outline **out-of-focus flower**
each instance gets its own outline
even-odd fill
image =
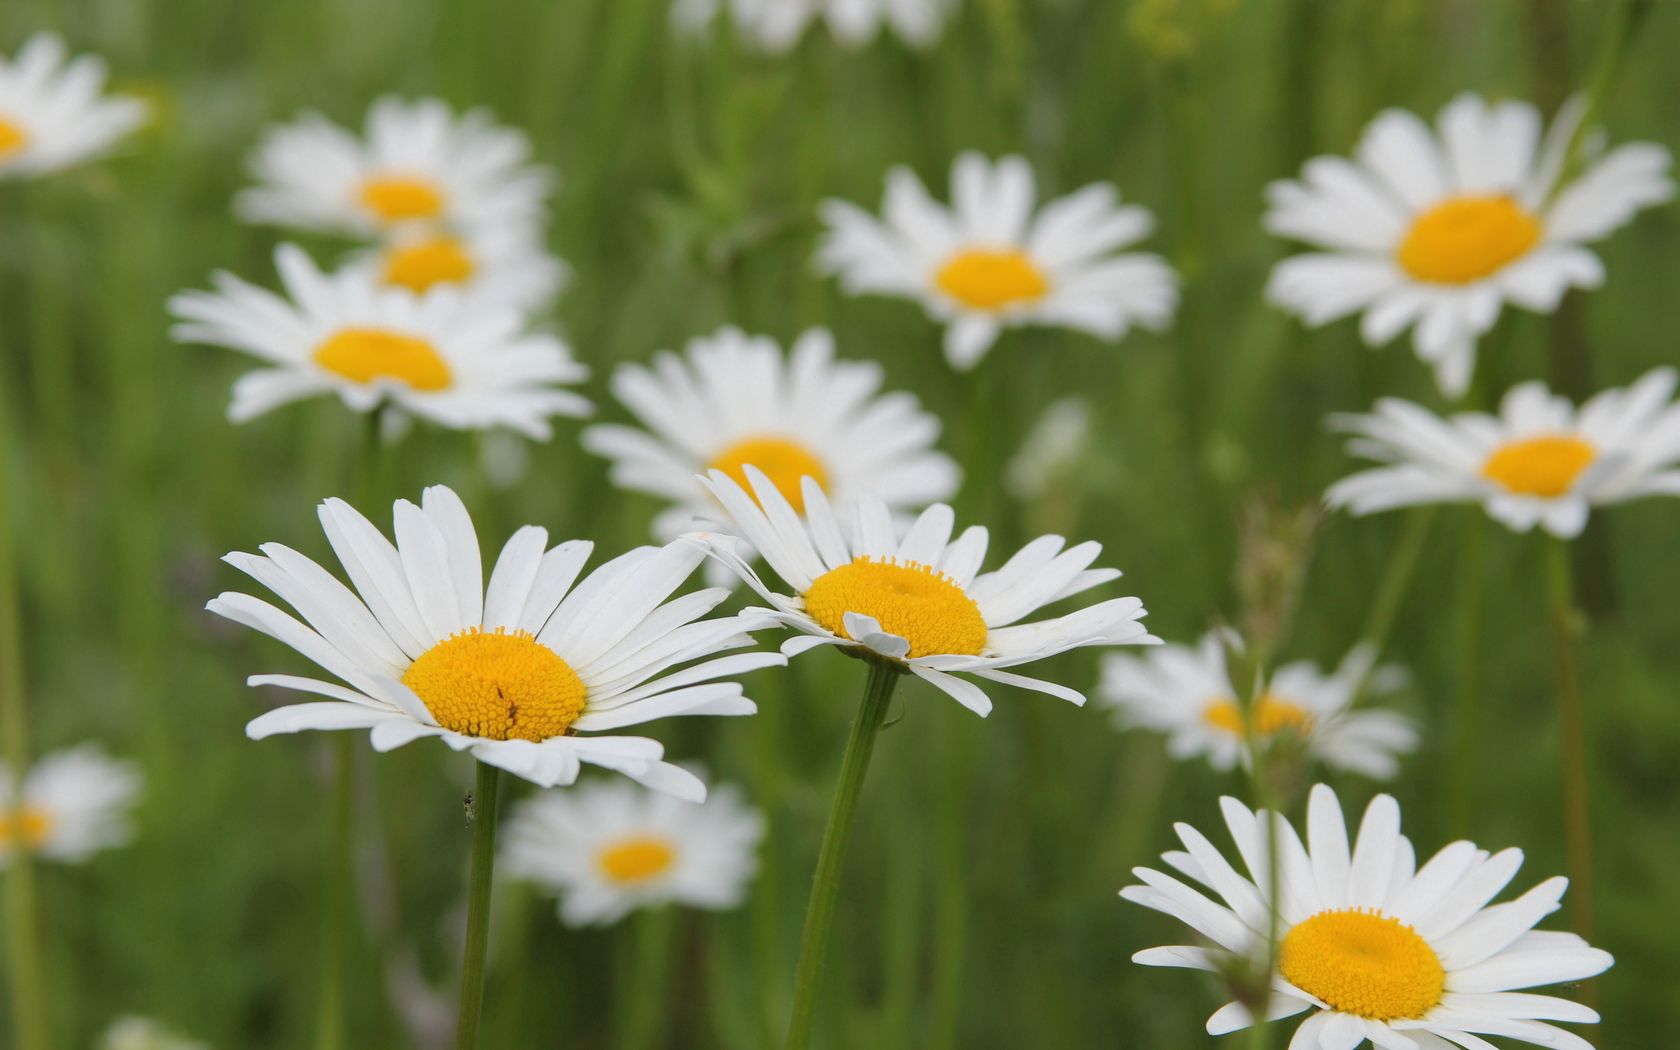
[[[832,35],[845,46],[858,46],[871,40],[884,27],[907,43],[921,48],[935,41],[958,0],[674,0],[671,20],[681,31],[701,32],[725,10],[736,31],[752,44],[766,51],[785,52],[792,49],[809,27],[817,21],[825,21]]]
[[[673,903],[714,910],[731,909],[740,903],[757,868],[756,850],[765,830],[763,818],[732,785],[715,786],[705,802],[697,804],[652,792],[623,781],[595,782],[541,793],[517,804],[507,822],[500,866],[510,875],[537,883],[561,897],[560,916],[571,926],[614,923],[634,909]]]
[[[1528,531],[1537,524],[1557,537],[1572,538],[1583,530],[1591,508],[1653,495],[1680,495],[1680,405],[1671,400],[1678,380],[1674,369],[1654,369],[1630,387],[1604,391],[1577,408],[1536,380],[1513,388],[1505,395],[1498,414],[1464,413],[1443,419],[1416,404],[1398,399],[1381,399],[1372,414],[1334,416],[1332,425],[1355,434],[1348,451],[1385,464],[1338,481],[1327,493],[1328,503],[1360,515],[1415,504],[1480,502],[1491,516],[1515,531]]]
[[[1605,279],[1602,262],[1587,246],[1628,222],[1639,209],[1668,200],[1674,194],[1668,150],[1651,143],[1629,143],[1603,154],[1565,183],[1567,155],[1584,114],[1578,102],[1565,108],[1542,141],[1540,115],[1533,105],[1514,101],[1492,104],[1467,93],[1443,108],[1434,131],[1410,111],[1387,110],[1367,126],[1354,160],[1321,156],[1306,163],[1301,179],[1276,182],[1268,188],[1267,230],[1320,249],[1279,262],[1268,285],[1268,298],[1315,326],[1362,312],[1361,334],[1370,346],[1386,344],[1411,325],[1416,354],[1434,367],[1438,385],[1448,396],[1461,396],[1469,386],[1478,338],[1492,328],[1506,301],[1536,312],[1552,312],[1570,287],[1596,288]],[[1588,135],[1587,144],[1601,147],[1601,136]]]
[[[106,1030],[99,1044],[99,1050],[210,1050],[209,1045],[182,1036],[154,1020],[135,1016],[127,1016],[117,1020]]]
[[[106,76],[103,60],[86,54],[70,60],[63,40],[49,32],[32,35],[14,59],[0,58],[0,180],[35,176],[67,168],[108,152],[119,140],[139,127],[146,120],[146,107],[139,99],[101,95]]]
[[[126,844],[134,836],[130,816],[141,790],[142,778],[134,764],[109,758],[97,745],[88,744],[46,756],[22,777],[21,792],[15,786],[12,771],[0,762],[0,869],[6,866],[14,853],[23,852],[43,859],[65,863],[82,863],[99,851]]]
[[[952,206],[937,204],[911,170],[900,167],[889,171],[881,219],[843,201],[827,201],[821,213],[828,228],[816,258],[820,270],[837,276],[847,293],[883,295],[919,301],[932,319],[946,325],[945,352],[953,368],[973,368],[1007,326],[1066,326],[1114,343],[1134,325],[1160,330],[1169,324],[1177,303],[1177,277],[1164,260],[1152,254],[1120,252],[1151,233],[1153,216],[1138,205],[1120,206],[1117,188],[1107,183],[1093,184],[1036,209],[1035,175],[1025,159],[1012,155],[994,163],[972,151],[958,157],[952,168]]]
[[[1006,488],[1017,500],[1030,501],[1043,497],[1052,485],[1068,478],[1083,460],[1091,442],[1092,421],[1090,405],[1081,397],[1065,397],[1050,404],[1028,432],[1016,454],[1007,463],[1004,476]]]

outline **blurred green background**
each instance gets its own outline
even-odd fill
[[[849,52],[818,31],[783,58],[673,35],[665,0],[9,0],[0,7],[0,50],[45,27],[110,58],[118,88],[151,97],[158,119],[118,158],[47,181],[0,184],[0,358],[23,552],[27,670],[37,753],[93,738],[143,763],[148,784],[137,843],[79,868],[42,869],[50,980],[62,1046],[83,1047],[119,1012],[153,1014],[227,1050],[307,1046],[315,1005],[327,753],[319,736],[248,743],[242,725],[275,698],[245,689],[246,673],[301,669],[297,655],[201,612],[208,596],[245,583],[217,557],[275,539],[326,560],[314,503],[351,490],[358,421],[324,398],[233,428],[223,417],[237,355],[168,342],[164,298],[222,267],[269,284],[275,231],[240,226],[228,207],[260,127],[309,106],[354,126],[378,93],[436,94],[525,128],[562,175],[550,243],[576,270],[555,319],[596,375],[589,385],[604,418],[623,418],[602,385],[611,368],[730,322],[786,340],[812,323],[833,326],[843,355],[875,359],[946,421],[944,445],[967,469],[958,515],[990,525],[999,551],[1045,530],[1101,540],[1160,636],[1183,641],[1238,613],[1232,581],[1240,507],[1257,493],[1301,505],[1353,466],[1321,420],[1390,392],[1440,403],[1405,343],[1372,353],[1347,323],[1309,334],[1259,297],[1268,268],[1287,248],[1260,231],[1261,188],[1314,152],[1347,152],[1364,121],[1391,103],[1431,113],[1460,89],[1555,102],[1587,72],[1609,2],[1538,0],[966,0],[937,47],[918,54],[889,39]],[[826,1047],[1180,1047],[1207,1044],[1201,1022],[1223,999],[1202,976],[1133,967],[1132,951],[1183,937],[1176,925],[1114,896],[1186,820],[1216,831],[1216,798],[1242,781],[1166,760],[1157,739],[1112,733],[1105,713],[997,687],[998,709],[984,722],[917,684],[878,749],[845,882],[819,1025]],[[760,717],[650,726],[676,757],[703,759],[713,779],[742,782],[772,822],[753,899],[736,913],[639,916],[609,931],[566,932],[544,900],[501,886],[484,1043],[497,1049],[618,1047],[630,1013],[663,1012],[662,1048],[772,1046],[784,1023],[805,891],[862,668],[822,650],[748,680]],[[817,201],[831,195],[875,205],[888,166],[909,163],[943,196],[950,158],[965,148],[1027,154],[1047,195],[1108,179],[1162,220],[1148,247],[1170,255],[1188,282],[1175,329],[1112,346],[1057,332],[1010,333],[973,374],[947,370],[935,327],[905,302],[845,299],[809,270]],[[1680,505],[1654,500],[1601,514],[1581,548],[1600,934],[1618,964],[1599,984],[1603,1047],[1667,1045],[1680,981],[1680,704],[1676,704]],[[1394,787],[1421,852],[1459,834],[1529,852],[1521,887],[1562,869],[1556,722],[1538,545],[1459,509],[1439,516],[1389,652],[1415,672],[1405,704],[1425,725],[1425,744]],[[460,800],[470,766],[424,743],[384,757],[360,748],[362,902],[351,970],[354,1047],[407,1047],[420,988],[452,1004],[467,845]],[[1487,391],[1585,361],[1593,386],[1623,384],[1674,355],[1677,213],[1650,211],[1602,247],[1610,282],[1554,319],[1508,314],[1488,344]],[[386,498],[443,480],[465,494],[488,545],[527,520],[613,553],[645,541],[653,501],[616,492],[566,420],[515,489],[491,490],[473,437],[418,429],[394,454]],[[1326,521],[1286,655],[1334,663],[1354,641],[1401,519]],[[1657,3],[1604,116],[1613,138],[1680,144],[1680,4]],[[1040,505],[1019,506],[994,481],[1042,407],[1069,393],[1088,398],[1096,419],[1090,455]],[[1453,699],[1468,670],[1481,689],[1481,721],[1463,766]],[[1486,617],[1465,661],[1465,581],[1481,585]],[[1046,676],[1092,686],[1095,656],[1060,658]],[[1480,566],[1462,560],[1466,531],[1483,534]],[[1353,808],[1376,789],[1352,780],[1338,785]]]

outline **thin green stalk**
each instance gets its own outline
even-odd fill
[[[1577,934],[1590,939],[1593,927],[1593,889],[1590,811],[1588,795],[1587,739],[1580,694],[1576,647],[1584,627],[1575,604],[1571,553],[1565,540],[1547,538],[1546,565],[1552,613],[1559,699],[1559,727],[1562,757],[1563,810],[1567,868],[1571,883],[1572,926]]]
[[[316,1045],[319,1050],[343,1050],[347,1045],[346,1000],[347,950],[352,870],[353,822],[353,771],[355,739],[351,733],[338,733],[331,741],[332,777],[331,821],[328,860],[324,869],[323,952]]]
[[[670,991],[676,935],[676,908],[667,906],[641,912],[634,920],[633,966],[628,991],[620,996],[621,1014],[617,1045],[625,1050],[647,1050],[666,1045],[671,1007]]]
[[[1249,674],[1233,673],[1233,682],[1243,700],[1242,709],[1245,744],[1249,757],[1248,768],[1251,803],[1255,811],[1266,816],[1267,851],[1266,894],[1268,908],[1264,963],[1264,970],[1255,983],[1259,990],[1258,1002],[1251,1007],[1253,1015],[1248,1042],[1250,1050],[1269,1050],[1272,1044],[1270,1023],[1268,1015],[1272,997],[1272,980],[1278,966],[1279,925],[1278,892],[1280,869],[1278,826],[1282,807],[1276,802],[1267,764],[1269,750],[1255,723],[1258,703],[1265,693],[1270,655],[1257,649],[1244,668]],[[1226,657],[1235,672],[1240,666],[1229,651]]]
[[[1455,668],[1456,738],[1455,759],[1449,794],[1449,826],[1458,838],[1469,835],[1475,775],[1482,762],[1477,746],[1477,732],[1480,701],[1480,672],[1484,574],[1484,512],[1480,506],[1468,507],[1459,565],[1458,618],[1454,632],[1457,642],[1457,660]]]
[[[500,782],[499,769],[481,761],[477,767],[477,779],[473,802],[475,813],[468,895],[468,923],[463,955],[462,980],[455,1045],[457,1050],[473,1050],[477,1047],[483,1001]]]
[[[900,671],[886,663],[872,661],[861,704],[852,726],[820,851],[807,910],[795,978],[794,998],[785,1043],[786,1050],[806,1050],[810,1046],[818,981],[834,918],[843,863],[870,758]]]
[[[1620,80],[1626,61],[1639,30],[1654,6],[1653,0],[1625,0],[1607,5],[1614,9],[1607,17],[1611,20],[1604,30],[1593,71],[1587,87],[1585,109],[1566,149],[1564,163],[1552,191],[1554,195],[1567,185],[1584,161],[1583,149],[1588,136],[1597,122]]]
[[[1366,619],[1361,639],[1375,648],[1374,656],[1379,656],[1384,649],[1412,580],[1428,535],[1439,510],[1437,506],[1419,506],[1408,512],[1400,535],[1389,557]]]

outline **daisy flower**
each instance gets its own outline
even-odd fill
[[[33,176],[64,169],[108,152],[116,142],[139,127],[146,118],[145,106],[139,99],[100,96],[106,76],[103,60],[86,54],[69,61],[65,43],[56,35],[41,32],[28,39],[14,60],[0,56],[0,178]]]
[[[403,288],[420,295],[445,286],[457,289],[466,297],[486,308],[510,308],[529,314],[548,307],[567,279],[569,269],[540,244],[533,226],[527,223],[503,223],[463,228],[454,232],[434,226],[412,226],[390,233],[377,249],[357,254],[351,264],[367,273],[379,286]]]
[[[1338,481],[1327,493],[1328,503],[1360,515],[1415,504],[1481,502],[1489,515],[1517,532],[1528,531],[1537,524],[1556,537],[1569,538],[1580,534],[1592,506],[1619,503],[1644,496],[1680,494],[1680,406],[1672,401],[1678,373],[1659,367],[1629,387],[1600,392],[1577,409],[1536,380],[1512,388],[1504,397],[1498,415],[1463,413],[1444,419],[1413,403],[1392,398],[1379,401],[1373,414],[1334,416],[1331,424],[1354,434],[1349,451],[1385,464]]]
[[[82,863],[101,850],[125,845],[134,835],[130,815],[141,791],[142,777],[134,764],[109,758],[98,746],[89,744],[44,757],[15,786],[12,771],[0,762],[0,869],[6,866],[12,854],[20,851],[57,862]]]
[[[1404,676],[1397,668],[1374,668],[1374,651],[1363,645],[1352,650],[1333,673],[1327,674],[1310,661],[1299,661],[1277,666],[1255,710],[1255,732],[1266,741],[1286,731],[1302,741],[1311,757],[1330,768],[1390,780],[1399,771],[1398,755],[1415,751],[1419,738],[1410,721],[1390,711],[1349,709],[1362,691],[1380,693],[1395,687]],[[1227,770],[1248,759],[1244,722],[1227,669],[1221,635],[1211,631],[1196,646],[1166,645],[1140,657],[1117,653],[1105,656],[1097,696],[1113,710],[1120,727],[1150,729],[1167,735],[1169,753],[1179,760],[1205,756],[1216,769]]]
[[[1140,964],[1219,971],[1234,962],[1264,958],[1273,908],[1278,916],[1277,966],[1269,1015],[1275,1019],[1310,1012],[1289,1045],[1296,1050],[1353,1050],[1368,1041],[1379,1050],[1492,1050],[1484,1035],[1544,1046],[1591,1050],[1584,1040],[1547,1022],[1598,1022],[1596,1011],[1568,1000],[1518,990],[1593,977],[1613,964],[1611,956],[1569,933],[1532,929],[1558,907],[1568,879],[1552,877],[1511,902],[1489,905],[1517,873],[1524,856],[1515,848],[1491,854],[1466,841],[1453,842],[1418,867],[1412,843],[1400,833],[1400,807],[1383,794],[1369,805],[1350,851],[1343,813],[1334,791],[1320,784],[1311,792],[1305,845],[1286,820],[1252,812],[1234,798],[1221,799],[1225,819],[1249,875],[1240,874],[1205,836],[1185,823],[1175,826],[1186,851],[1164,854],[1167,864],[1217,897],[1158,870],[1134,869],[1142,884],[1122,889],[1121,896],[1184,922],[1213,945],[1147,948],[1132,957]],[[1253,1019],[1242,1004],[1231,1001],[1210,1017],[1206,1029],[1216,1035],[1247,1028]],[[1272,893],[1267,856],[1269,825],[1279,839],[1279,892]]]
[[[1441,391],[1456,398],[1467,391],[1474,366],[1476,340],[1493,326],[1506,301],[1535,312],[1552,312],[1570,287],[1593,288],[1604,281],[1603,263],[1587,246],[1628,222],[1637,211],[1672,197],[1668,151],[1652,143],[1627,144],[1596,157],[1566,182],[1568,151],[1585,113],[1579,103],[1566,107],[1542,140],[1540,115],[1534,106],[1514,101],[1492,104],[1466,93],[1443,108],[1434,131],[1409,111],[1387,110],[1367,127],[1353,160],[1321,156],[1306,163],[1301,179],[1276,182],[1268,188],[1267,230],[1319,249],[1278,263],[1267,286],[1269,299],[1315,327],[1358,312],[1366,344],[1382,346],[1411,325],[1416,355],[1433,366]]]
[[[553,336],[525,332],[521,316],[512,309],[488,307],[446,288],[419,297],[404,289],[379,288],[365,271],[353,269],[327,276],[296,246],[281,245],[275,259],[286,295],[278,295],[225,273],[216,274],[214,292],[191,291],[171,297],[170,310],[181,323],[172,329],[174,339],[227,347],[260,358],[270,366],[242,376],[235,384],[229,417],[242,423],[278,406],[318,394],[336,393],[350,409],[365,413],[386,404],[447,427],[465,430],[504,426],[545,441],[550,435],[549,416],[583,416],[591,410],[588,400],[554,385],[582,380],[588,371],[574,360],[565,344]]]
[[[993,704],[980,687],[957,674],[1038,691],[1083,705],[1084,695],[1065,686],[1017,674],[1008,669],[1084,646],[1157,643],[1139,621],[1145,612],[1137,597],[1112,598],[1055,618],[1019,623],[1041,608],[1119,577],[1118,570],[1089,568],[1102,549],[1092,541],[1065,549],[1062,537],[1045,535],[1030,543],[996,571],[979,573],[987,549],[987,530],[973,525],[952,541],[954,518],[951,507],[938,503],[924,511],[901,537],[883,500],[867,494],[856,500],[848,538],[820,485],[805,478],[803,519],[767,475],[748,465],[750,492],[722,471],[712,470],[705,481],[736,527],[795,594],[773,592],[726,538],[700,532],[691,535],[773,606],[754,610],[799,633],[781,647],[789,657],[818,646],[835,645],[883,661],[926,681],[984,717]]]
[[[622,365],[613,376],[612,391],[646,428],[602,424],[584,430],[583,447],[613,460],[611,479],[620,487],[652,494],[673,502],[653,523],[654,535],[663,542],[695,528],[695,517],[716,518],[718,506],[696,473],[717,468],[744,486],[748,463],[762,470],[796,511],[804,511],[801,479],[812,477],[839,511],[846,514],[865,491],[876,494],[895,511],[913,510],[953,495],[961,475],[953,459],[932,448],[941,426],[909,393],[879,394],[883,371],[875,362],[835,362],[833,337],[823,328],[805,332],[786,356],[774,341],[725,327],[710,337],[690,341],[684,356],[662,351],[650,367]]]
[[[748,633],[769,623],[754,614],[701,619],[729,595],[721,588],[671,598],[703,560],[690,544],[638,548],[606,563],[577,582],[593,544],[573,540],[548,550],[546,529],[528,525],[512,535],[484,584],[479,545],[468,513],[453,490],[434,485],[418,506],[403,499],[394,505],[396,545],[341,499],[329,499],[319,507],[322,527],[354,590],[308,558],[280,544],[265,544],[260,555],[232,553],[225,559],[293,606],[303,622],[256,596],[227,592],[208,603],[209,610],[276,638],[305,655],[345,684],[286,674],[255,675],[248,684],[277,686],[326,698],[267,712],[246,727],[251,739],[306,730],[369,730],[374,750],[387,751],[426,736],[545,787],[572,783],[584,762],[615,770],[656,789],[699,800],[705,789],[692,774],[662,761],[662,746],[650,738],[582,735],[676,715],[746,715],[756,710],[737,682],[721,680],[786,661],[777,654],[755,652],[703,659],[752,644]]]
[[[515,877],[535,882],[561,896],[560,917],[569,926],[612,924],[636,908],[676,903],[717,911],[740,904],[757,867],[755,851],[765,831],[763,818],[733,786],[714,787],[705,803],[696,804],[646,790],[629,783],[595,781],[563,791],[544,792],[518,803],[507,821],[501,864]]]
[[[293,123],[270,128],[254,153],[250,167],[258,184],[241,192],[234,203],[237,213],[247,221],[319,231],[359,235],[380,234],[410,224],[428,224],[456,230],[510,222],[530,226],[540,220],[553,175],[547,168],[530,164],[531,146],[523,132],[496,125],[487,110],[473,110],[457,116],[444,101],[429,98],[410,101],[388,96],[373,102],[362,138],[315,114],[305,114]]]
[[[754,45],[768,52],[785,53],[795,46],[811,24],[824,20],[833,36],[847,46],[859,46],[872,40],[881,28],[889,29],[906,43],[920,48],[934,43],[957,0],[676,0],[672,9],[673,22],[682,30],[699,31],[710,23],[726,8],[736,30]]]
[[[1158,255],[1119,252],[1150,234],[1154,222],[1149,212],[1135,205],[1120,206],[1117,188],[1101,182],[1051,201],[1035,214],[1034,172],[1023,157],[1010,156],[993,163],[973,151],[959,156],[952,167],[952,207],[938,205],[910,169],[899,167],[888,173],[881,220],[846,201],[827,201],[821,212],[828,229],[817,254],[818,269],[837,276],[847,294],[878,294],[920,301],[931,318],[947,326],[943,345],[953,368],[970,369],[985,355],[1004,327],[1027,325],[1068,327],[1114,343],[1134,324],[1159,331],[1170,322],[1177,300],[1177,276]]]

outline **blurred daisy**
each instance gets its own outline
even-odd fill
[[[1256,734],[1266,741],[1288,732],[1303,743],[1311,757],[1330,768],[1388,780],[1398,773],[1398,756],[1416,749],[1419,736],[1409,720],[1387,710],[1348,710],[1362,692],[1380,694],[1397,686],[1404,676],[1398,668],[1374,669],[1374,651],[1363,645],[1351,651],[1334,673],[1326,674],[1310,661],[1291,662],[1276,668],[1254,712]],[[1209,632],[1197,646],[1165,645],[1141,657],[1115,653],[1105,657],[1097,697],[1114,711],[1120,726],[1144,728],[1167,734],[1169,751],[1177,760],[1205,756],[1216,769],[1228,770],[1247,759],[1244,719],[1226,668],[1224,646],[1218,632]]]
[[[717,911],[738,906],[757,867],[756,850],[764,832],[764,821],[733,786],[717,786],[700,805],[647,791],[629,783],[596,781],[565,790],[540,793],[517,804],[507,822],[501,863],[509,874],[538,883],[561,896],[560,917],[570,926],[614,923],[634,909],[676,903]]]
[[[951,458],[931,448],[941,426],[909,393],[879,394],[883,370],[873,362],[835,362],[833,337],[823,328],[805,332],[786,356],[773,340],[724,327],[712,336],[690,341],[684,356],[662,351],[650,367],[622,365],[613,376],[612,391],[647,429],[602,424],[584,430],[583,446],[613,460],[612,479],[618,486],[671,500],[673,505],[653,521],[655,537],[666,541],[696,527],[695,517],[716,518],[718,506],[696,475],[708,469],[720,470],[744,486],[746,464],[761,469],[795,510],[803,511],[802,478],[813,477],[839,512],[847,515],[862,492],[874,493],[895,510],[918,509],[955,493],[960,474]]]
[[[133,764],[109,758],[98,746],[89,744],[44,757],[23,778],[19,792],[9,769],[0,762],[0,869],[6,866],[14,852],[22,851],[54,862],[81,863],[99,851],[126,844],[134,836],[130,815],[141,791],[142,777]]]
[[[588,374],[558,338],[527,332],[518,312],[490,307],[445,288],[419,297],[404,289],[378,288],[363,270],[324,275],[300,248],[283,244],[275,256],[286,295],[278,295],[223,272],[215,276],[215,292],[185,292],[170,298],[170,310],[181,322],[171,331],[176,340],[228,347],[265,360],[271,365],[236,381],[229,417],[240,423],[286,403],[324,393],[336,393],[351,410],[367,412],[386,404],[456,430],[508,427],[540,440],[550,436],[549,416],[585,416],[592,406],[583,397],[554,384],[577,382]]]
[[[362,138],[315,114],[305,114],[293,123],[269,129],[252,157],[251,170],[258,184],[239,193],[234,208],[245,220],[311,230],[364,235],[385,232],[411,223],[458,230],[507,223],[529,227],[540,220],[553,175],[547,168],[530,164],[531,146],[523,132],[496,125],[486,110],[474,110],[458,116],[440,99],[409,100],[386,96],[373,102]]]
[[[208,1045],[181,1036],[154,1020],[132,1016],[119,1019],[106,1030],[99,1044],[99,1050],[209,1050]]]
[[[754,45],[772,53],[790,51],[812,23],[823,19],[836,39],[851,47],[869,42],[882,27],[889,29],[907,43],[919,47],[934,43],[957,0],[674,0],[671,18],[680,29],[697,32],[709,24],[726,8],[737,31]]]
[[[109,151],[114,144],[143,124],[147,111],[141,100],[119,96],[101,97],[107,71],[101,58],[87,54],[69,61],[65,43],[55,34],[38,33],[28,39],[14,60],[0,56],[0,178],[33,176],[67,168]]]
[[[1577,409],[1536,381],[1515,386],[1505,395],[1498,415],[1463,413],[1442,420],[1419,405],[1393,398],[1380,400],[1373,414],[1333,416],[1332,425],[1355,434],[1348,451],[1386,464],[1337,481],[1326,494],[1329,504],[1363,514],[1416,504],[1480,502],[1491,516],[1515,531],[1527,531],[1537,524],[1555,536],[1569,538],[1580,534],[1592,506],[1618,503],[1648,495],[1680,495],[1680,406],[1672,402],[1677,373],[1660,367],[1627,388],[1601,392]]]
[[[376,283],[421,294],[444,287],[452,287],[485,308],[510,308],[531,314],[549,306],[569,275],[566,266],[542,247],[531,224],[500,223],[451,232],[438,227],[416,226],[393,232],[378,249],[359,254],[353,264],[370,275]]]
[[[698,800],[705,790],[693,775],[663,761],[660,743],[640,737],[578,736],[675,715],[745,715],[756,709],[737,682],[720,680],[786,661],[775,653],[754,652],[709,659],[666,675],[673,667],[752,644],[748,632],[769,624],[753,614],[701,620],[729,594],[720,588],[672,598],[703,558],[690,544],[639,548],[603,564],[574,587],[593,544],[573,540],[547,551],[547,531],[531,525],[517,531],[503,549],[485,586],[478,540],[466,510],[453,490],[437,485],[426,490],[421,504],[395,503],[395,544],[341,499],[329,499],[319,507],[321,524],[355,591],[308,558],[280,544],[264,544],[261,556],[233,552],[225,559],[294,607],[304,623],[258,597],[228,591],[208,603],[209,610],[270,635],[299,651],[348,685],[282,674],[252,676],[250,685],[271,685],[326,697],[323,701],[283,707],[254,719],[246,729],[252,739],[307,730],[368,730],[375,750],[386,751],[423,737],[440,737],[449,747],[544,786],[570,784],[584,762],[615,770],[656,789]]]
[[[1103,182],[1051,201],[1035,214],[1034,172],[1022,157],[1010,156],[993,163],[973,151],[958,157],[952,169],[952,207],[936,204],[913,173],[902,167],[889,171],[881,220],[846,201],[826,201],[821,214],[828,228],[816,258],[819,269],[837,276],[848,294],[878,294],[920,301],[930,316],[946,326],[945,351],[952,368],[970,369],[990,348],[1004,327],[1030,325],[1070,327],[1113,343],[1135,324],[1158,331],[1170,323],[1177,300],[1177,276],[1159,256],[1119,251],[1149,235],[1154,223],[1149,212],[1135,205],[1120,206],[1117,188]]]
[[[1604,279],[1603,264],[1585,245],[1608,235],[1642,209],[1672,197],[1668,150],[1651,143],[1628,144],[1601,155],[1565,183],[1567,154],[1584,114],[1579,103],[1565,107],[1542,142],[1540,114],[1532,105],[1513,101],[1492,104],[1466,93],[1442,109],[1435,132],[1409,111],[1387,110],[1367,127],[1354,160],[1323,156],[1307,162],[1300,181],[1279,181],[1268,188],[1267,230],[1322,249],[1279,262],[1269,282],[1267,297],[1315,327],[1361,311],[1364,341],[1381,346],[1412,325],[1416,355],[1433,366],[1441,391],[1456,398],[1467,390],[1474,366],[1476,340],[1493,326],[1505,301],[1536,312],[1552,312],[1570,287],[1596,288]],[[1594,134],[1586,140],[1596,154],[1603,140]]]
[[[1281,893],[1271,893],[1267,848],[1270,820],[1231,798],[1221,799],[1225,819],[1249,875],[1240,874],[1200,832],[1182,822],[1175,827],[1187,851],[1164,854],[1167,864],[1217,896],[1148,867],[1134,870],[1143,883],[1120,891],[1124,898],[1180,919],[1213,945],[1150,948],[1133,955],[1135,963],[1219,972],[1236,961],[1264,959],[1273,907],[1278,918],[1278,966],[1269,1013],[1275,1019],[1311,1011],[1289,1045],[1299,1050],[1352,1050],[1368,1041],[1381,1050],[1446,1050],[1450,1047],[1490,1049],[1484,1034],[1542,1046],[1590,1049],[1585,1041],[1547,1021],[1597,1023],[1598,1013],[1572,1001],[1517,990],[1589,978],[1612,966],[1612,957],[1570,933],[1533,930],[1536,923],[1557,909],[1568,880],[1553,877],[1511,902],[1489,905],[1522,865],[1522,851],[1511,848],[1492,855],[1463,840],[1450,844],[1419,868],[1411,842],[1400,833],[1400,807],[1386,794],[1371,801],[1350,851],[1344,817],[1334,791],[1320,784],[1311,792],[1305,845],[1285,819],[1276,819]],[[1209,1018],[1206,1030],[1215,1035],[1247,1028],[1253,1021],[1246,1007],[1231,1001]]]
[[[1017,499],[1028,502],[1044,498],[1067,483],[1086,460],[1092,441],[1093,420],[1089,403],[1080,397],[1069,396],[1050,403],[1022,440],[1018,452],[1005,464],[1004,487]]]
[[[1113,598],[1059,617],[1022,624],[1018,621],[1044,607],[1119,577],[1118,569],[1089,569],[1101,546],[1091,541],[1064,550],[1061,536],[1040,536],[994,572],[979,573],[989,539],[984,527],[971,526],[952,542],[953,512],[941,503],[925,510],[901,538],[884,501],[866,494],[855,502],[849,540],[821,488],[810,477],[804,480],[804,519],[765,474],[749,466],[750,493],[722,471],[712,469],[706,482],[740,532],[796,595],[774,593],[737,553],[727,537],[701,533],[691,535],[773,606],[757,611],[800,633],[781,647],[789,657],[821,645],[836,645],[895,663],[984,717],[993,705],[979,686],[955,673],[1038,691],[1083,705],[1085,696],[1065,686],[1020,675],[1007,669],[1084,646],[1156,643],[1139,621],[1146,612],[1136,597]]]

